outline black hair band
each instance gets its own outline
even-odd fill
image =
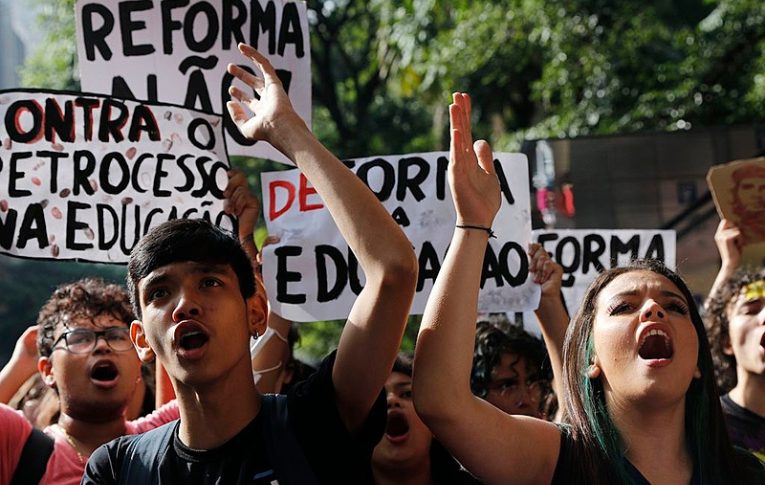
[[[490,238],[496,238],[494,231],[490,228],[483,227],[479,226],[467,225],[456,225],[456,228],[465,229],[472,229],[481,230],[487,232]]]

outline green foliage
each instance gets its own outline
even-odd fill
[[[40,7],[40,14],[38,18],[39,30],[45,34],[36,52],[27,59],[25,65],[20,72],[20,81],[22,86],[28,87],[77,91],[80,87],[77,60],[74,8],[76,0],[34,0],[34,4]]]
[[[497,150],[518,149],[523,139],[632,132],[643,130],[674,130],[760,120],[765,84],[763,75],[765,26],[763,2],[724,0],[716,2],[689,0],[622,2],[603,0],[559,0],[547,3],[536,0],[504,0],[445,6],[426,1],[404,3],[391,18],[394,39],[403,53],[399,71],[405,74],[398,80],[411,89],[411,79],[420,80],[414,89],[439,106],[452,90],[463,90],[472,94],[477,135],[490,139]],[[429,8],[436,8],[431,23],[422,13]],[[427,28],[432,22],[439,23],[435,34]],[[415,31],[419,42],[410,42]]]
[[[295,352],[296,357],[304,362],[315,364],[336,348],[345,322],[344,320],[325,321],[296,324],[300,335],[300,344]],[[422,316],[417,315],[409,316],[401,349],[408,352],[413,353],[414,347]]]

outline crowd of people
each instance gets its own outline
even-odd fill
[[[0,373],[0,401],[17,406],[0,405],[0,484],[377,484],[563,484],[688,485],[765,483],[765,306],[765,270],[739,268],[743,236],[739,229],[723,220],[716,237],[723,264],[702,313],[678,274],[654,260],[604,271],[590,287],[575,315],[569,316],[560,296],[563,271],[538,244],[528,247],[529,271],[542,293],[536,313],[542,339],[500,315],[477,316],[484,252],[501,199],[491,149],[485,141],[472,142],[470,97],[456,92],[450,109],[451,141],[448,177],[458,219],[451,244],[429,298],[413,356],[398,352],[417,283],[417,260],[404,233],[363,183],[316,140],[293,109],[272,65],[251,46],[239,45],[263,77],[231,64],[228,72],[255,90],[256,98],[232,86],[228,112],[246,138],[267,141],[294,162],[319,194],[363,270],[366,283],[350,311],[337,348],[314,369],[298,361],[292,352],[298,334],[292,323],[269,311],[252,234],[260,207],[241,172],[231,171],[225,209],[240,220],[236,236],[203,220],[174,220],[153,228],[134,247],[128,265],[127,288],[95,279],[85,279],[58,287],[41,310],[36,326],[21,335],[10,362]]]

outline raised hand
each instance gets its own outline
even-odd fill
[[[734,273],[740,264],[744,245],[743,236],[739,228],[732,222],[722,218],[715,233],[714,238],[721,257],[721,267],[712,285],[705,306],[709,303],[710,299],[716,295]]]
[[[33,369],[33,373],[37,368],[38,356],[37,340],[38,332],[38,325],[33,325],[26,329],[16,342],[12,356],[12,359],[16,359],[19,363],[23,365],[25,369]]]
[[[732,273],[740,264],[743,245],[743,237],[739,228],[732,222],[723,218],[717,228],[714,238],[720,254],[723,268],[730,268]]]
[[[241,53],[251,59],[254,64],[262,74],[262,78],[257,77],[244,69],[234,64],[229,64],[227,70],[231,74],[253,89],[258,94],[259,100],[235,86],[229,88],[229,94],[240,102],[228,101],[227,106],[229,113],[243,135],[252,140],[263,140],[267,141],[279,149],[276,142],[277,127],[287,123],[303,122],[295,112],[289,98],[276,74],[275,70],[268,60],[254,48],[241,42],[238,47]],[[248,116],[242,105],[247,107],[253,116]]]
[[[498,179],[493,164],[493,154],[487,142],[480,140],[473,143],[471,131],[471,107],[469,95],[462,93],[454,93],[453,103],[450,107],[451,140],[449,172],[449,182],[457,214],[457,224],[490,228],[501,203],[501,197]]]
[[[533,243],[529,245],[528,255],[530,259],[529,268],[529,272],[534,274],[534,283],[541,284],[541,290],[542,298],[559,298],[562,283],[563,267],[552,260],[546,250],[538,243]]]
[[[17,340],[10,360],[0,371],[0,403],[8,403],[14,395],[27,379],[35,374],[38,368],[38,351],[36,343],[38,332],[38,327],[34,325],[27,328]]]
[[[222,195],[225,197],[224,207],[224,211],[237,217],[239,224],[239,236],[241,241],[252,238],[253,234],[259,215],[260,203],[257,197],[250,188],[245,175],[243,171],[239,169],[232,169],[228,174],[228,184]]]

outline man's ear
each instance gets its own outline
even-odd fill
[[[248,328],[251,336],[262,336],[265,332],[267,328],[267,319],[268,307],[267,300],[263,292],[259,291],[247,300],[248,322]]]
[[[722,350],[725,355],[733,356],[734,354],[733,348],[731,342],[730,335],[726,335],[722,337]]]
[[[139,358],[144,362],[152,362],[155,358],[155,354],[147,339],[142,322],[138,320],[134,320],[131,324],[130,329],[130,337],[137,351]]]
[[[54,389],[58,388],[57,385],[55,374],[50,357],[41,356],[38,360],[38,370],[41,375],[43,380],[47,387]]]

